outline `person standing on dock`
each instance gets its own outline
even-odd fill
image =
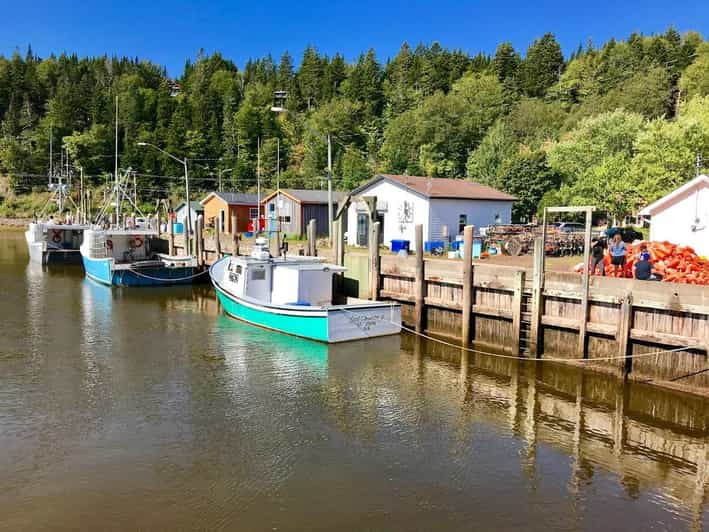
[[[605,269],[604,256],[607,245],[605,239],[601,237],[592,239],[592,252],[591,275],[596,275],[596,270],[600,265],[600,275],[605,277]]]
[[[609,249],[611,257],[611,263],[614,268],[614,276],[618,277],[618,270],[620,267],[620,277],[625,277],[626,249],[626,245],[623,241],[620,232],[614,233],[614,235],[611,243]]]

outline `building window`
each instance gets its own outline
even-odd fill
[[[460,214],[459,217],[459,227],[458,234],[462,234],[464,231],[464,229],[467,224],[467,215],[465,214]]]
[[[258,217],[258,208],[250,208],[249,211],[249,217],[250,219],[254,219]]]
[[[284,224],[290,224],[291,222],[291,217],[289,216],[280,216],[279,219],[280,222]]]
[[[275,203],[269,203],[268,205],[268,209],[270,213],[273,213],[275,210]]]

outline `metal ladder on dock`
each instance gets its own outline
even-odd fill
[[[519,344],[520,356],[528,357],[530,353],[531,321],[532,321],[532,279],[526,278],[523,288],[521,303],[521,314],[520,325]]]

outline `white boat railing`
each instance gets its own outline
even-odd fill
[[[96,259],[101,259],[110,257],[106,243],[106,237],[104,233],[90,233],[89,250],[89,258]]]

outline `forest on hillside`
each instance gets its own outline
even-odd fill
[[[88,181],[96,187],[106,182],[113,169],[115,98],[119,105],[119,147],[121,167],[135,170],[140,196],[148,200],[177,194],[182,186],[182,167],[157,151],[138,147],[137,142],[150,142],[189,160],[193,189],[213,190],[221,170],[226,189],[241,191],[254,188],[259,170],[264,188],[274,188],[279,173],[281,186],[315,188],[323,186],[327,163],[325,134],[332,135],[335,188],[349,190],[378,172],[468,178],[517,195],[514,217],[525,220],[544,204],[593,204],[619,217],[633,212],[709,167],[709,44],[696,32],[681,35],[671,27],[663,35],[635,35],[601,44],[585,43],[566,59],[551,32],[532,42],[524,54],[504,41],[493,55],[473,55],[434,44],[411,47],[405,42],[396,56],[385,61],[371,49],[350,64],[339,54],[329,57],[308,46],[298,63],[286,52],[276,61],[270,56],[248,61],[242,70],[222,55],[199,53],[176,80],[169,79],[164,67],[143,59],[63,55],[40,58],[30,50],[0,58],[0,174],[8,176],[16,194],[46,187],[51,133],[57,167],[62,145],[73,165],[82,167]],[[275,89],[287,91],[286,113],[272,113]]]

